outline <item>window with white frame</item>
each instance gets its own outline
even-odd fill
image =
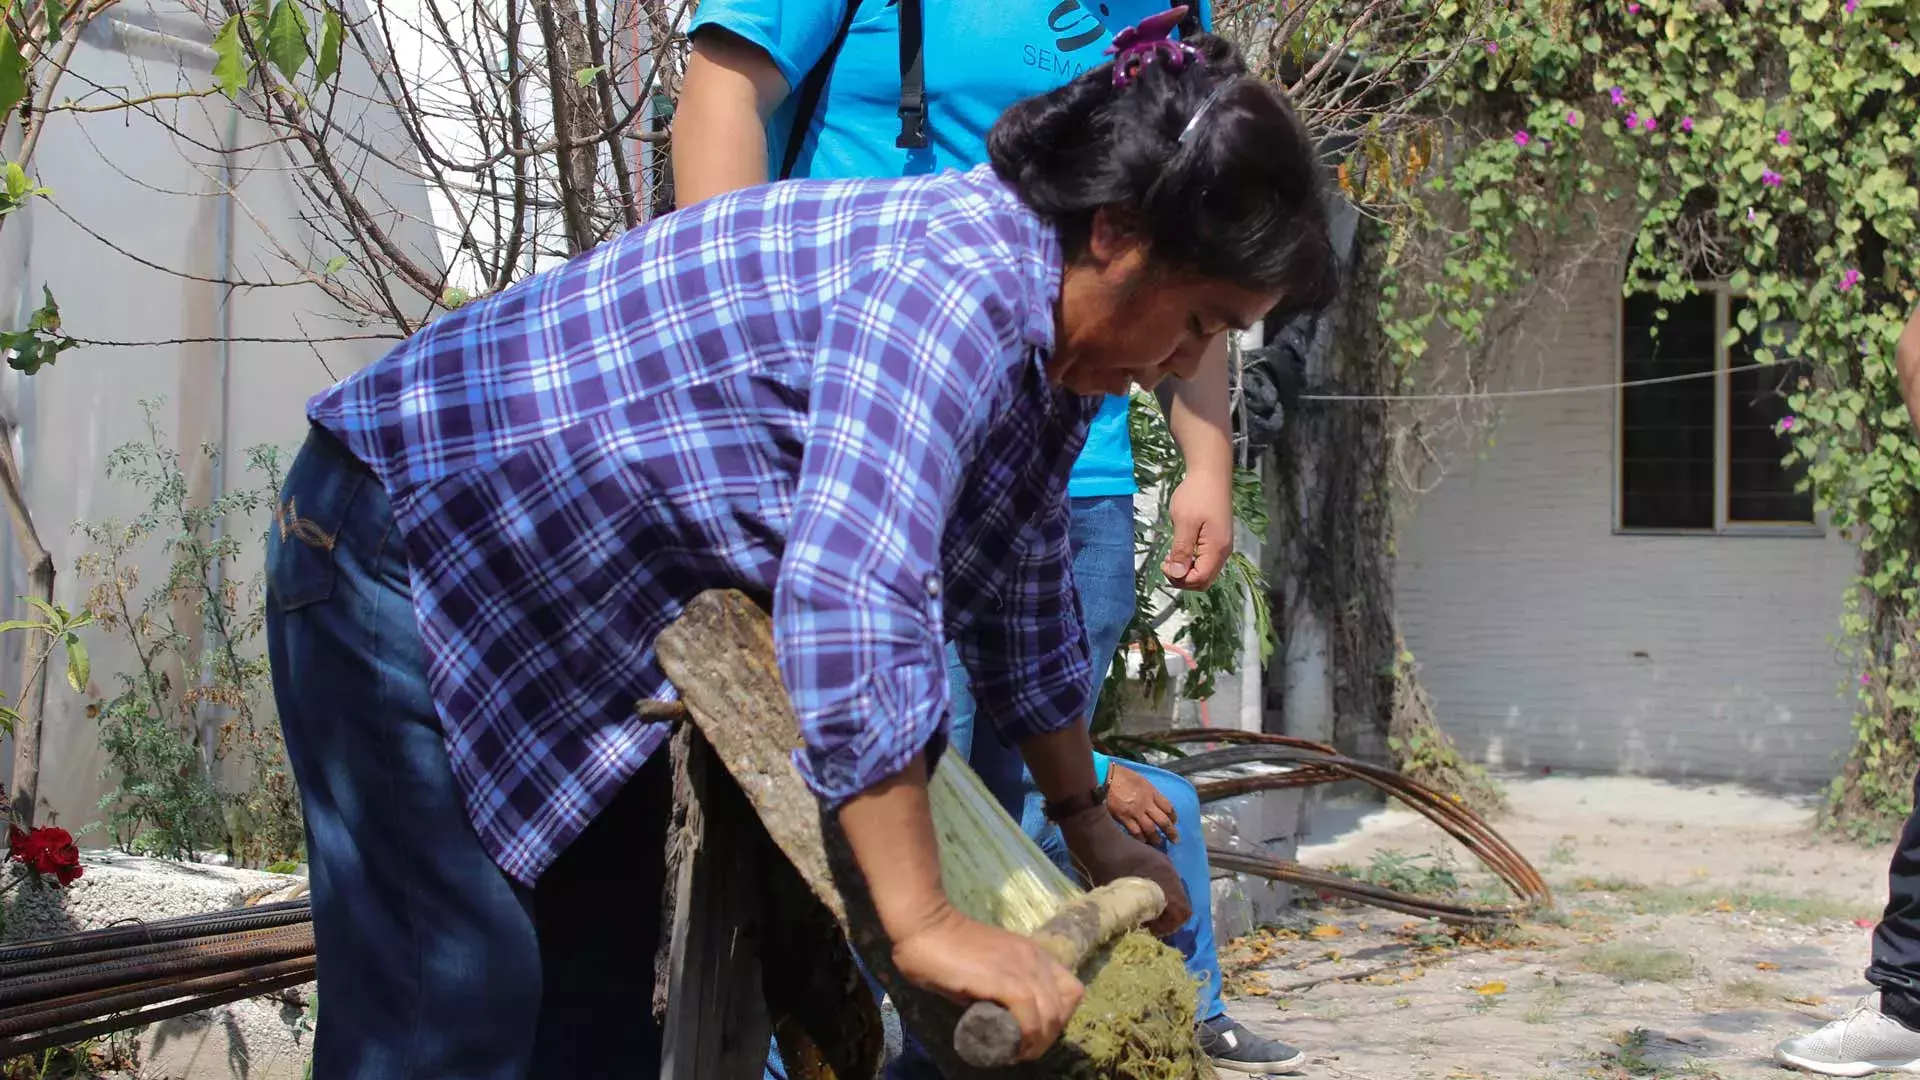
[[[1790,414],[1786,397],[1807,371],[1804,361],[1757,362],[1754,356],[1767,332],[1745,299],[1723,288],[1706,286],[1674,303],[1649,294],[1632,294],[1622,302],[1620,389],[1618,404],[1617,526],[1623,531],[1722,532],[1810,529],[1815,523],[1811,495],[1799,490],[1805,468],[1784,462],[1792,446],[1782,427]],[[1727,345],[1731,327],[1743,328],[1738,341]],[[1790,327],[1776,325],[1769,338],[1791,333]]]

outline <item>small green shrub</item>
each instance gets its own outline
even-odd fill
[[[218,848],[248,866],[299,858],[304,837],[297,796],[271,701],[269,667],[257,640],[264,626],[263,583],[240,581],[237,568],[244,547],[228,526],[269,505],[279,485],[278,452],[266,447],[249,452],[246,473],[258,481],[203,501],[191,490],[181,456],[155,422],[156,402],[145,402],[147,437],[119,446],[107,459],[107,476],[147,494],[147,507],[130,521],[77,524],[91,546],[76,567],[89,588],[88,611],[100,631],[118,637],[135,656],[134,670],[117,674],[117,693],[92,705],[113,786],[101,802],[109,836],[124,851],[181,860]],[[166,561],[165,578],[150,587],[143,582],[139,562],[157,544]],[[216,778],[216,764],[224,760],[239,765],[237,790],[225,790]],[[197,451],[207,469],[215,466],[221,451],[207,444]]]

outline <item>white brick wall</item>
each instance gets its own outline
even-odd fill
[[[1843,592],[1855,565],[1854,551],[1834,533],[1822,537],[1630,536],[1613,533],[1615,396],[1603,392],[1510,401],[1503,407],[1491,447],[1458,463],[1437,489],[1417,501],[1401,524],[1398,585],[1401,622],[1446,730],[1472,755],[1506,767],[1554,767],[1805,784],[1827,781],[1849,744],[1849,704],[1836,690],[1847,675],[1833,653]],[[1538,320],[1507,381],[1513,387],[1565,386],[1615,381],[1618,286],[1598,273],[1577,288],[1570,308]]]

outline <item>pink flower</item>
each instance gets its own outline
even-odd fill
[[[1857,10],[1858,4],[1858,0],[1847,0],[1843,6],[1846,14],[1851,15]]]
[[[1872,681],[1871,673],[1863,671],[1859,676],[1859,680],[1862,685],[1870,685]]]
[[[1612,104],[1617,107],[1623,105],[1625,98],[1625,94],[1621,87],[1615,86],[1610,89],[1609,94]]]
[[[1579,112],[1575,111],[1571,111],[1567,114],[1566,121],[1568,126],[1578,128],[1581,123],[1581,116]]]
[[[1636,3],[1629,3],[1627,9],[1630,14],[1638,14],[1640,10],[1640,4]]]
[[[1782,187],[1784,184],[1784,179],[1780,174],[1769,169],[1764,171],[1762,177],[1762,181],[1766,186],[1775,187]]]
[[[1524,130],[1519,130],[1514,133],[1513,138],[1514,143],[1521,147],[1527,146],[1531,140],[1530,134]]]
[[[1746,218],[1749,223],[1756,222],[1756,213],[1753,208],[1749,207],[1746,214]]]
[[[1777,425],[1777,431],[1782,434],[1789,433],[1794,430],[1796,419],[1793,415],[1789,415],[1782,418]]]
[[[1644,126],[1645,130],[1652,131],[1657,128],[1657,118],[1650,116],[1645,119]]]
[[[1848,269],[1842,276],[1838,287],[1841,292],[1849,291],[1856,286],[1863,276],[1858,269]]]
[[[1692,133],[1694,126],[1694,122],[1692,116],[1687,116],[1682,119],[1681,124],[1681,130],[1686,133]]]
[[[1630,111],[1627,116],[1625,122],[1628,130],[1635,130],[1639,125],[1639,116],[1637,111]]]
[[[1498,44],[1493,41],[1487,41],[1485,44],[1486,53],[1493,54],[1498,52]]]
[[[1776,140],[1777,144],[1784,147],[1791,144],[1792,138],[1790,131],[1786,129],[1781,129],[1776,136]]]

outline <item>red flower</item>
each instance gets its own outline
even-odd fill
[[[8,840],[8,858],[23,865],[38,874],[54,877],[62,887],[67,886],[82,875],[79,852],[69,831],[56,827],[42,827],[26,832],[10,824]]]

